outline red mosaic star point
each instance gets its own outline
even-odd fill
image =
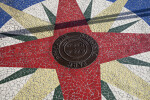
[[[49,38],[40,39],[32,41],[30,41],[18,44],[5,47],[1,48],[0,51],[0,66],[3,67],[16,67],[33,68],[54,68],[52,64],[49,63],[50,61],[53,62],[52,55],[50,52],[51,52],[53,37],[49,37]]]
[[[146,34],[132,33],[101,33],[97,32],[92,34],[97,34],[95,35],[99,38],[96,39],[98,44],[99,44],[99,51],[100,55],[99,59],[101,63],[109,62],[110,61],[119,59],[123,58],[137,54],[150,51],[150,34]]]

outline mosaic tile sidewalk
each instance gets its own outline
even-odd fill
[[[0,100],[78,100],[150,100],[150,25],[150,1],[148,0],[0,0],[0,73],[1,71],[0,80]],[[83,35],[78,37],[77,36],[67,40],[66,38],[71,38],[65,33],[78,34],[78,33]],[[61,57],[63,58],[66,66],[62,65]],[[66,45],[64,46],[62,41],[66,41]],[[53,47],[54,42],[55,44],[60,46]],[[61,42],[58,44],[59,42],[57,38],[60,38]],[[73,44],[74,50],[70,49]],[[61,52],[60,48],[60,47],[64,48]],[[79,42],[76,40],[78,39],[82,40]],[[86,52],[92,53],[87,55]],[[98,48],[95,47],[98,43]],[[77,58],[72,58],[72,55]],[[66,54],[70,56],[63,56]],[[56,52],[58,48],[58,52]]]

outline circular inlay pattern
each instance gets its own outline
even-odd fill
[[[97,57],[99,49],[98,50],[98,45],[94,39],[88,35],[84,34],[85,33],[76,32],[72,32],[61,36],[58,38],[56,40],[53,45],[52,49],[52,53],[56,61],[60,64],[66,67],[73,68],[80,68],[85,67],[91,64]]]

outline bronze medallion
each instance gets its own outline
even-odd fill
[[[91,64],[97,57],[99,50],[98,44],[96,42],[92,37],[83,33],[77,32],[70,32],[72,33],[68,33],[57,38],[53,45],[52,49],[52,53],[56,61],[60,64],[66,67],[73,68],[82,68],[87,66]]]

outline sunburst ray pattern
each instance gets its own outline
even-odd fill
[[[33,16],[22,11],[20,11],[16,9],[6,5],[2,3],[0,3],[0,7],[12,17],[18,22],[25,28],[28,29],[31,33],[35,33],[33,34],[38,38],[42,38],[54,35],[51,33],[54,33],[50,30],[54,30],[53,29],[52,25],[50,28],[50,23],[47,22]],[[43,28],[46,30],[44,32],[40,32],[40,30],[44,30],[39,27],[42,26],[48,26]]]
[[[150,97],[149,92],[150,88],[150,84],[149,84],[139,77],[131,72],[128,68],[124,67],[123,65],[116,61],[111,61],[113,62],[109,62],[102,64],[101,65],[101,71],[104,73],[101,73],[101,76],[102,80],[103,80],[123,90],[128,93],[133,95],[143,100],[148,100]]]
[[[133,55],[149,51],[150,39],[148,39],[150,35],[146,34],[142,34],[106,33],[99,33],[102,32],[120,32],[126,29],[137,22],[137,21],[132,22],[115,28],[111,29],[110,28],[117,17],[128,0],[118,0],[113,4],[93,19],[88,22],[90,26],[85,22],[90,19],[93,0],[92,0],[84,13],[85,17],[83,15],[75,0],[70,1],[66,0],[59,0],[59,4],[56,18],[42,3],[42,5],[51,23],[46,22],[39,19],[21,11],[15,9],[4,4],[0,3],[0,7],[4,10],[9,14],[38,38],[38,40],[31,41],[26,39],[22,41],[30,41],[12,46],[6,47],[1,48],[1,62],[0,66],[10,67],[45,68],[52,68],[50,69],[38,69],[33,75],[15,97],[14,100],[19,99],[26,98],[31,99],[35,99],[34,97],[41,99],[45,98],[45,96],[56,88],[54,95],[54,99],[57,98],[71,99],[75,98],[94,99],[101,99],[101,92],[100,81],[100,70],[99,61],[101,61],[102,69],[102,75],[103,83],[107,82],[123,90],[128,93],[138,97],[139,98],[147,100],[149,98],[148,93],[150,88],[149,84],[134,74],[122,65],[117,62],[111,60],[115,60]],[[78,32],[85,33],[93,37],[98,43],[100,47],[100,52],[96,62],[89,66],[85,68],[81,69],[69,69],[61,66],[54,60],[50,50],[52,45],[56,38],[60,36],[70,32]],[[113,15],[114,20],[109,22],[103,23],[98,23],[94,23],[95,18],[109,15]],[[32,29],[35,27],[44,26],[50,26],[51,24],[55,24],[55,17],[56,19],[56,23],[54,32],[54,36],[50,38],[49,36],[52,36],[53,31],[53,27],[48,27],[42,34],[37,32]],[[23,36],[10,35],[6,33],[4,35],[12,37],[18,39]],[[31,17],[31,21],[35,24],[30,25],[27,21],[27,17]],[[122,80],[120,76],[123,76],[128,73],[127,77]],[[53,80],[50,85],[45,86],[44,80],[48,84],[52,80]],[[140,83],[136,85],[138,86],[133,86],[137,80]],[[115,99],[114,94],[110,93],[113,98]],[[35,23],[40,22],[39,26]],[[18,13],[15,16],[14,11]],[[117,60],[119,61],[123,63],[123,60]],[[92,33],[92,31],[96,31],[96,33]],[[39,38],[49,37],[44,39]],[[20,53],[24,55],[19,56]],[[28,72],[27,75],[32,73]],[[48,57],[49,54],[52,57]],[[147,62],[141,62],[145,64]],[[114,77],[115,75],[115,79],[111,79]],[[136,79],[131,82],[132,79]],[[61,95],[61,89],[63,93]],[[31,91],[35,91],[32,94]],[[59,80],[61,87],[60,89]],[[107,53],[104,51],[109,51]],[[106,70],[108,68],[111,70]],[[138,87],[140,89],[135,89]],[[40,62],[40,66],[38,62]],[[117,84],[117,80],[119,83]],[[126,82],[125,84],[122,82]],[[27,49],[25,48],[30,47]],[[16,60],[21,59],[18,61]],[[60,95],[59,97],[56,96]],[[104,97],[108,98],[107,96]],[[121,71],[124,70],[124,72]],[[43,82],[40,81],[43,80]],[[28,93],[25,92],[28,91]]]
[[[50,69],[44,69],[42,70],[38,69],[27,82],[19,92],[14,98],[13,100],[27,100],[25,99],[32,100],[36,99],[40,100],[43,99],[59,85],[59,83],[57,75],[56,70]],[[49,71],[50,70],[52,71]]]
[[[93,32],[108,32],[108,31],[111,27],[113,23],[117,17],[120,13],[122,9],[128,0],[117,0],[117,1],[107,8],[105,9],[99,14],[90,20],[88,23],[90,27]],[[107,20],[108,20],[111,19],[113,20],[107,22]],[[104,22],[102,21],[105,20]]]

